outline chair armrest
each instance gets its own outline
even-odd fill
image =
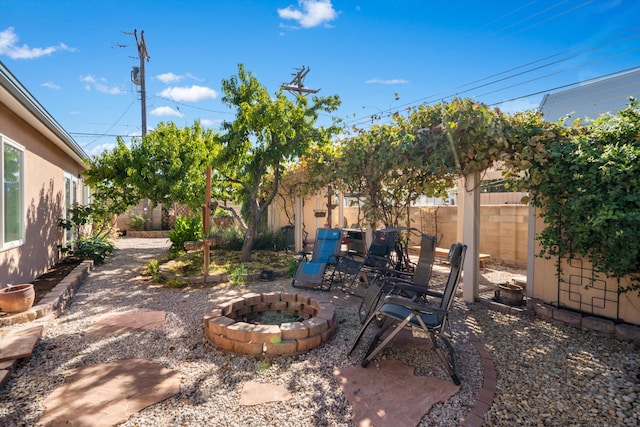
[[[407,308],[411,310],[418,311],[424,313],[429,313],[439,315],[446,315],[449,313],[445,310],[441,310],[439,307],[434,307],[419,303],[410,299],[403,297],[390,295],[385,297],[383,301],[383,305],[388,304],[396,305],[401,306]]]

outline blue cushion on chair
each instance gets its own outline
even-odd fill
[[[386,303],[382,305],[379,311],[382,314],[400,321],[404,320],[413,311],[406,307],[395,304]],[[442,316],[429,313],[419,313],[423,321],[428,328],[435,328],[441,325],[442,320]],[[416,317],[411,319],[410,323],[419,327],[420,325]]]

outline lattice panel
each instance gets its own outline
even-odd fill
[[[566,260],[563,264],[563,271],[558,283],[558,296],[559,306],[573,309],[585,313],[616,319],[618,318],[619,296],[617,289],[617,285],[615,281],[608,281],[600,278],[598,273],[594,272],[592,268],[585,266],[584,262],[580,259],[571,259],[567,265]]]

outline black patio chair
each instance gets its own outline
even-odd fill
[[[449,316],[460,278],[467,247],[459,242],[451,246],[448,258],[452,266],[443,292],[426,290],[424,294],[430,298],[439,299],[440,303],[436,305],[397,295],[389,295],[385,297],[380,307],[370,315],[360,330],[348,354],[349,355],[354,351],[367,328],[376,319],[383,319],[382,326],[372,339],[360,365],[365,368],[395,336],[405,327],[419,328],[428,335],[437,353],[455,384],[460,384],[460,380],[457,374],[455,353],[447,335],[447,329],[449,329]],[[396,327],[379,343],[381,338],[392,325]]]
[[[409,297],[413,299],[421,298],[424,294],[424,290],[428,289],[435,257],[436,247],[436,237],[428,234],[421,234],[420,239],[420,252],[417,264],[408,271],[398,270],[380,269],[374,280],[370,282],[359,308],[359,315],[362,324],[369,316],[380,304],[384,296],[391,293]]]
[[[342,257],[337,268],[341,276],[342,282],[345,288],[351,288],[358,282],[362,282],[366,288],[373,277],[385,270],[401,270],[404,259],[401,246],[401,237],[400,233],[409,228],[403,227],[394,227],[377,230],[374,235],[372,242],[368,247],[367,252],[363,258],[348,254]]]

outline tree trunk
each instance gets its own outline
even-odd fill
[[[249,202],[250,209],[250,213],[242,249],[242,261],[247,262],[251,260],[251,251],[255,242],[257,235],[257,229],[259,222],[261,214],[257,201],[253,196]]]

